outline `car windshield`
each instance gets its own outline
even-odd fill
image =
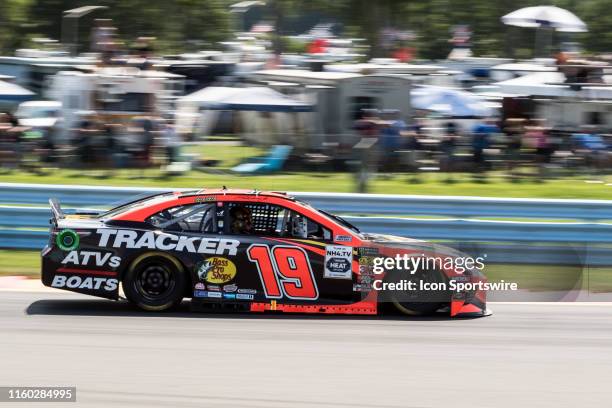
[[[327,212],[319,209],[316,210],[336,221],[342,225],[348,228],[357,233],[361,233],[361,231],[355,226],[341,217]]]

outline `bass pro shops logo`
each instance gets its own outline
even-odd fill
[[[221,284],[229,282],[235,277],[237,272],[235,264],[229,259],[221,257],[211,257],[200,263],[197,267],[197,273],[200,280],[213,284]]]

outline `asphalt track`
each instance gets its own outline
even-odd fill
[[[78,403],[51,404],[37,403],[29,406],[163,407],[373,407],[609,407],[612,403],[612,304],[583,303],[531,304],[491,304],[494,315],[486,318],[453,320],[445,318],[409,319],[397,316],[360,318],[351,317],[226,314],[143,314],[124,304],[63,293],[1,292],[0,299],[0,386],[76,385]],[[25,406],[29,404],[0,403],[0,406]]]

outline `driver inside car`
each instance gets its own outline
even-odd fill
[[[230,212],[231,221],[230,225],[232,233],[237,234],[251,234],[253,231],[252,218],[251,211],[247,208],[243,206],[236,206],[231,209]]]

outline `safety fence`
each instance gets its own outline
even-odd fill
[[[366,232],[403,236],[419,239],[442,241],[474,255],[487,254],[488,261],[494,263],[512,263],[568,265],[612,266],[612,224],[597,221],[612,220],[612,201],[598,200],[501,199],[497,198],[412,196],[363,194],[291,193],[295,197],[325,210],[342,214],[349,214],[345,218]],[[99,187],[91,186],[60,186],[4,183],[0,187],[0,216],[0,248],[41,249],[47,241],[50,213],[47,203],[49,197],[58,198],[66,207],[107,207],[112,203],[140,194],[168,191],[172,189]],[[534,219],[539,221],[487,220],[481,218]],[[446,216],[442,219],[414,218],[419,216]],[[541,219],[556,220],[547,223]]]
[[[423,216],[467,217],[474,218],[509,218],[522,219],[529,218],[559,220],[612,220],[612,200],[579,200],[500,198],[480,197],[365,194],[344,193],[290,192],[289,194],[318,208],[328,211],[341,214],[372,215]],[[50,197],[58,198],[63,205],[73,207],[101,207],[137,195],[176,190],[171,188],[144,188],[30,184],[0,183],[0,204],[17,204],[46,205]]]

